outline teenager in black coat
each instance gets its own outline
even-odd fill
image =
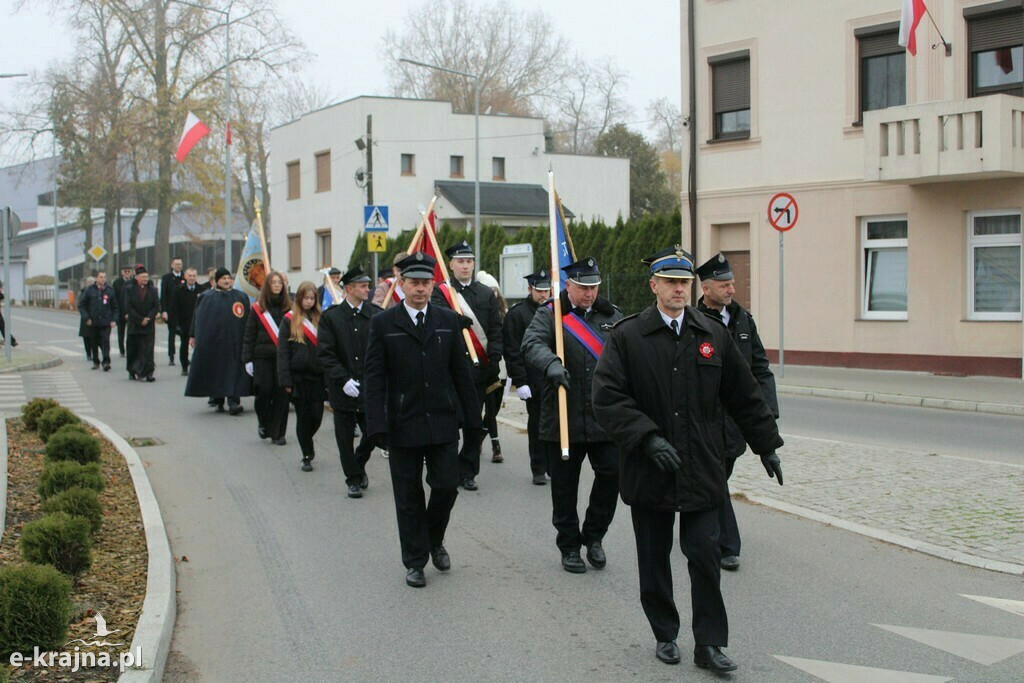
[[[281,273],[274,271],[266,278],[257,301],[253,304],[251,313],[247,321],[243,340],[242,357],[247,372],[253,377],[254,405],[258,420],[258,434],[261,439],[270,438],[275,445],[284,445],[289,409],[289,397],[278,382],[277,369],[277,357],[280,328],[284,315],[293,307]]]
[[[279,384],[290,396],[297,414],[296,434],[302,453],[302,471],[312,471],[311,461],[315,458],[313,439],[322,422],[325,401],[327,397],[322,367],[317,352],[317,330],[320,318],[320,307],[317,299],[316,286],[310,282],[303,282],[299,287],[291,311],[283,318],[278,341],[277,371]]]

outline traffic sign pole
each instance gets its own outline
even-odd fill
[[[2,214],[3,248],[3,267],[4,281],[10,286],[9,259],[11,216],[11,210],[8,206],[0,210]],[[5,358],[8,364],[11,360],[12,348],[13,321],[11,315],[11,293],[9,290],[3,305],[4,309],[6,326],[5,330],[4,349]]]
[[[779,374],[780,378],[784,378],[784,275],[784,238],[785,232],[780,231],[779,234],[779,360]]]
[[[778,362],[780,378],[784,377],[784,237],[786,232],[794,227],[799,216],[798,204],[792,195],[784,192],[779,192],[772,196],[769,202],[767,216],[770,225],[779,232],[779,351]]]

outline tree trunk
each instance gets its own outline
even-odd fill
[[[157,221],[154,239],[154,263],[148,264],[149,269],[159,273],[169,261],[169,251],[171,216],[173,205],[173,174],[172,143],[173,139],[171,101],[171,95],[168,85],[168,51],[167,44],[166,11],[159,0],[154,0],[154,45],[155,57],[154,70],[157,104],[156,108],[158,149]],[[135,248],[133,241],[133,258]]]
[[[137,240],[140,233],[140,225],[147,212],[146,206],[142,205],[138,210],[132,220],[129,233],[130,249],[130,260],[128,265],[134,268],[137,263]]]
[[[115,222],[117,217],[118,207],[114,205],[108,205],[104,211],[103,238],[103,245],[107,252],[106,256],[100,262],[96,264],[97,268],[105,271],[108,275],[108,279],[112,281],[112,274],[110,269],[115,255],[115,241],[114,234]]]

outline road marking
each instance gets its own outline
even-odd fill
[[[55,346],[40,346],[39,349],[47,352],[69,357],[77,356],[81,356],[83,352],[77,351],[73,351]]]
[[[1024,652],[1024,640],[1010,638],[960,633],[877,624],[872,625],[929,646],[977,663],[988,666],[1015,655]]]
[[[960,594],[961,596],[989,606],[993,607],[1013,613],[1019,616],[1024,616],[1024,601],[1020,601],[1007,599],[964,594]]]
[[[17,316],[13,319],[18,323],[28,323],[48,327],[59,329],[74,330],[79,330],[78,326],[67,325],[48,322],[37,320],[20,316]]]
[[[69,371],[42,371],[27,374],[23,376],[26,396],[35,397],[42,397],[53,398],[66,407],[73,408],[78,412],[93,412],[94,409],[89,400]]]
[[[823,661],[773,655],[776,659],[830,683],[862,683],[867,680],[876,683],[945,683],[954,679],[947,677],[938,676],[893,670],[889,670]]]

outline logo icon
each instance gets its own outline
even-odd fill
[[[74,639],[65,644],[65,648],[73,643],[81,643],[83,647],[95,646],[100,647],[109,646],[111,647],[123,645],[123,642],[113,643],[100,640],[116,633],[120,632],[120,629],[108,630],[105,618],[98,611],[93,617],[96,623],[96,640],[91,641],[87,641],[83,639]]]

